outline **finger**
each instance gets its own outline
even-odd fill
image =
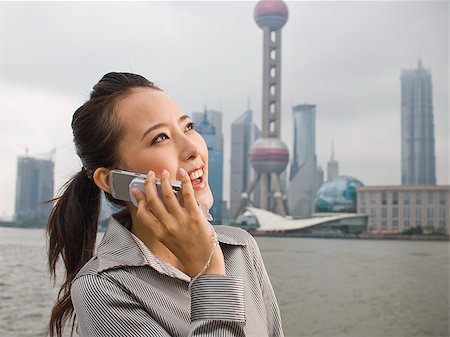
[[[146,204],[145,197],[145,196],[141,191],[141,190],[135,187],[136,188],[132,188],[132,190],[131,190],[138,204],[138,206],[141,201],[145,201]]]
[[[186,171],[182,168],[180,168],[178,172],[178,174],[182,183],[182,190],[181,190],[183,197],[184,203],[184,207],[189,210],[198,209],[198,204],[194,194],[194,190],[189,176]]]
[[[146,198],[144,193],[137,188],[132,188],[132,192],[138,204],[136,215],[139,220],[150,230],[152,234],[156,236],[160,234],[162,229],[161,224],[155,216],[148,208]]]
[[[145,180],[145,185],[146,201],[150,209],[157,218],[161,221],[167,217],[168,213],[165,207],[158,194],[156,186],[156,179],[155,175],[153,171],[149,171]]]
[[[160,179],[161,183],[162,196],[164,203],[165,206],[169,212],[170,213],[176,215],[180,213],[181,211],[181,206],[173,191],[169,177],[169,174],[167,170],[164,170]]]

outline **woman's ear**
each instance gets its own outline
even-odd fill
[[[95,183],[99,188],[108,193],[111,193],[111,191],[109,183],[109,175],[110,169],[104,168],[105,167],[100,167],[95,170],[93,174],[93,179]]]

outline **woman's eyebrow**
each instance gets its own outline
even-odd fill
[[[148,134],[155,129],[165,126],[167,126],[167,124],[165,123],[159,123],[157,124],[152,126],[146,130],[141,138],[141,141],[145,138],[147,134]],[[188,115],[184,115],[179,118],[178,123],[180,123],[186,119],[190,118],[190,116]]]
[[[185,120],[186,119],[190,118],[190,116],[188,115],[184,115],[180,117],[178,122],[180,123],[181,122]]]

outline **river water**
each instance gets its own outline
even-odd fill
[[[257,237],[257,239],[279,302],[286,337],[308,336],[313,337],[337,337],[341,336],[356,337],[449,337],[449,242],[416,241],[336,240],[332,239],[280,238]],[[46,336],[45,332],[51,308],[57,293],[49,279],[46,263],[44,234],[43,230],[0,228],[0,337]]]

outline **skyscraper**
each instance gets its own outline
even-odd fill
[[[213,217],[215,222],[219,222],[222,220],[223,180],[223,136],[221,130],[217,126],[221,127],[222,123],[221,113],[216,111],[207,111],[206,107],[201,120],[199,120],[200,114],[196,113],[193,114],[193,120],[197,125],[196,130],[204,138],[208,148],[208,154],[209,158],[208,163],[208,182],[214,198],[214,203],[210,211],[210,212]],[[215,117],[215,125],[209,121],[208,112]]]
[[[339,166],[338,161],[335,160],[334,155],[334,142],[332,142],[332,148],[331,157],[329,161],[327,163],[327,181],[332,181],[336,179],[339,175]]]
[[[319,166],[317,167],[316,184],[316,191],[323,185],[324,181],[324,172],[321,166]]]
[[[417,69],[411,69],[403,70],[401,76],[401,151],[402,155],[401,172],[402,185],[416,185],[420,184],[435,185],[436,181],[434,125],[433,118],[432,85],[431,76],[430,72],[422,67],[421,59],[419,60]]]
[[[255,140],[261,137],[261,132],[257,126],[252,121],[252,110],[248,110],[231,123],[231,147],[230,170],[230,215],[235,213],[242,195],[251,181],[255,178],[256,174],[251,166],[249,155],[251,145],[252,145]],[[259,201],[259,190],[256,186],[252,196],[248,196],[250,200]]]
[[[293,158],[290,171],[290,178],[292,179],[303,164],[315,155],[315,144],[316,136],[315,138],[316,122],[316,106],[309,104],[301,104],[293,107],[294,142],[294,149]]]
[[[216,131],[215,136],[215,149],[223,150],[223,143],[222,112],[210,109],[208,110],[205,105],[203,112],[196,112],[192,113],[192,120],[197,126],[203,121],[205,113],[206,112],[207,119],[209,123],[213,125]]]
[[[255,5],[254,18],[257,24],[263,31],[263,66],[262,97],[262,137],[255,142],[250,151],[251,163],[257,174],[256,178],[250,183],[240,202],[234,217],[243,211],[248,201],[245,196],[250,194],[259,182],[260,192],[259,208],[274,211],[278,214],[283,216],[287,214],[284,200],[286,199],[281,186],[280,175],[285,169],[289,160],[289,152],[287,146],[280,140],[281,120],[281,30],[288,18],[288,8],[282,0],[261,0]]]
[[[304,218],[311,217],[314,210],[314,204],[317,188],[317,161],[315,151],[315,136],[316,106],[309,104],[301,104],[293,107],[294,144],[293,146],[294,150],[292,164],[290,169],[290,173],[288,199],[289,210],[292,216],[299,218]]]
[[[15,210],[15,219],[20,221],[26,218],[38,218],[48,216],[51,208],[51,204],[43,204],[43,202],[53,199],[54,179],[54,164],[52,160],[48,160],[38,159],[27,156],[19,156],[17,160],[17,174],[16,187]]]

